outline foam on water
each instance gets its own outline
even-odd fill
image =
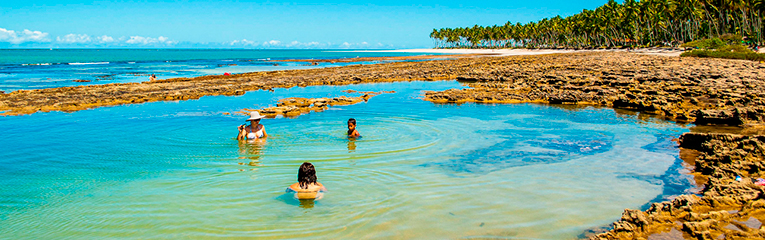
[[[205,97],[192,101],[147,103],[67,113],[48,113],[0,118],[0,177],[0,212],[1,238],[213,238],[224,237],[299,238],[422,238],[437,239],[465,237],[559,239],[573,238],[591,227],[606,225],[618,219],[624,208],[639,208],[648,203],[681,193],[692,187],[686,175],[682,175],[676,147],[672,140],[688,128],[665,122],[640,120],[634,115],[617,114],[614,110],[588,107],[575,109],[533,104],[499,105],[438,105],[420,100],[422,91],[461,88],[457,82],[413,82],[278,89],[274,92],[258,91],[232,97]],[[332,97],[347,89],[363,91],[398,91],[373,97],[368,103],[335,108],[294,118],[263,119],[269,138],[265,141],[242,143],[234,140],[235,129],[246,117],[221,114],[247,108],[267,107],[283,97]],[[298,201],[283,190],[296,180],[297,169],[304,160],[315,164],[319,180],[330,190],[320,201]],[[346,119],[356,117],[363,139],[349,140],[344,137]]]

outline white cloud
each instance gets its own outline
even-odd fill
[[[101,36],[96,38],[99,43],[110,43],[116,41],[112,37],[105,35]]]
[[[48,38],[49,33],[44,33],[40,31],[32,31],[25,29],[22,33],[22,37],[26,39],[27,41],[38,42],[47,42],[51,40],[49,39]]]
[[[330,47],[333,45],[330,43],[322,43],[314,41],[308,42],[292,41],[288,43],[284,43],[278,40],[271,40],[262,43],[261,47],[266,48],[285,48],[302,49],[319,48],[323,48]]]
[[[301,42],[296,40],[289,42],[282,42],[278,40],[263,41],[259,46],[263,48],[284,48],[301,49],[334,48],[346,49],[359,48],[359,49],[366,48],[378,48],[384,46],[382,43],[372,44],[368,42],[361,42],[357,43],[349,42],[343,42],[342,44],[332,43],[322,43],[314,41],[308,42]],[[237,45],[246,45],[243,41],[235,40],[227,44],[232,46]],[[252,46],[256,46],[258,44],[251,44]]]
[[[262,44],[263,46],[268,47],[277,47],[281,45],[281,41],[275,40],[269,40],[271,41],[267,41]]]
[[[157,38],[138,36],[131,36],[129,39],[125,40],[125,43],[130,44],[144,45],[155,44],[167,44],[169,45],[177,43],[176,41],[170,41],[168,37],[161,36]],[[125,38],[121,38],[119,39],[123,39]]]
[[[347,48],[345,49],[352,48],[368,48],[371,46],[376,46],[374,45],[372,45],[367,42],[355,43],[354,43],[345,42],[337,46],[340,48]],[[381,45],[383,44],[379,43],[375,45],[378,47],[383,46]]]
[[[234,40],[228,44],[232,46],[237,45],[248,46],[248,45],[252,46],[256,46],[257,44],[256,42],[247,40],[248,39],[244,39],[240,40]]]
[[[144,37],[140,36],[132,36],[126,41],[125,42],[129,44],[146,44],[153,43],[157,42],[157,39]]]
[[[26,42],[49,42],[48,33],[44,33],[40,31],[31,31],[26,29],[21,32],[17,34],[15,31],[2,28],[0,28],[0,42],[8,42],[14,44],[18,44]]]
[[[80,43],[89,43],[91,40],[90,36],[85,34],[69,34],[62,37],[56,37],[56,41],[58,42],[71,44]]]

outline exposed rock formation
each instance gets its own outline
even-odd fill
[[[31,114],[37,112],[60,111],[70,112],[98,107],[159,101],[171,101],[195,99],[205,96],[228,95],[242,95],[248,91],[320,85],[345,85],[363,83],[428,80],[446,80],[455,78],[457,72],[470,68],[471,62],[454,60],[411,62],[402,62],[315,69],[247,73],[243,74],[205,76],[193,78],[180,78],[134,83],[109,84],[32,90],[21,90],[0,94],[0,115],[14,115]]]
[[[245,109],[239,112],[240,113],[246,115],[250,112],[256,111],[268,118],[274,118],[278,116],[289,117],[293,117],[312,112],[320,112],[326,110],[329,106],[346,105],[352,105],[363,101],[367,101],[372,95],[366,94],[360,97],[347,97],[343,96],[332,98],[303,98],[293,97],[279,100],[276,107],[269,107],[261,109]]]
[[[741,125],[762,123],[765,116],[765,64],[745,61],[687,58],[673,58],[626,54],[562,54],[520,57],[490,58],[490,62],[478,64],[472,70],[459,74],[457,79],[466,82],[471,88],[427,93],[425,99],[436,103],[460,103],[467,102],[490,103],[515,103],[530,102],[560,104],[588,104],[636,110],[664,116],[671,120],[701,124],[720,124]]]
[[[699,196],[691,195],[683,195],[670,202],[654,203],[646,212],[626,209],[620,221],[614,223],[614,230],[590,238],[593,239],[644,239],[662,232],[680,231],[686,239],[765,239],[765,229],[762,224],[765,219],[765,188],[754,183],[755,179],[765,177],[765,136],[748,136],[725,134],[687,133],[680,138],[680,147],[686,150],[698,151],[698,157],[689,160],[694,163],[695,173],[705,185]]]
[[[28,114],[40,111],[74,111],[96,107],[156,101],[168,101],[194,99],[204,96],[221,95],[241,95],[248,91],[316,85],[340,85],[381,82],[458,79],[475,82],[470,84],[472,89],[447,91],[427,94],[426,99],[436,102],[530,102],[594,104],[652,112],[680,121],[693,121],[699,113],[695,110],[714,110],[729,111],[722,114],[706,112],[710,121],[742,121],[746,123],[762,119],[765,91],[765,65],[756,62],[714,59],[675,58],[624,53],[582,53],[527,56],[489,57],[413,62],[401,62],[316,69],[266,72],[171,79],[138,83],[110,84],[35,90],[22,90],[0,95],[0,110],[6,115]],[[741,108],[736,116],[727,114],[735,107]]]
[[[320,112],[325,110],[330,106],[336,106],[351,105],[367,101],[374,96],[385,93],[395,93],[395,91],[368,92],[361,92],[353,90],[345,90],[346,93],[359,93],[364,95],[357,97],[351,97],[343,96],[331,98],[304,98],[292,97],[279,100],[276,107],[270,107],[259,109],[244,109],[238,112],[239,114],[246,115],[253,111],[257,111],[268,118],[274,118],[278,116],[289,117],[293,117],[312,112]]]

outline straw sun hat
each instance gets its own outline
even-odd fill
[[[254,111],[250,113],[250,118],[249,118],[245,121],[258,120],[264,118],[265,116],[260,115],[259,112],[255,111]]]

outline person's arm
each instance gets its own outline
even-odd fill
[[[328,191],[326,187],[322,184],[317,182],[318,183],[315,183],[321,187],[320,191],[324,191],[324,192]]]
[[[268,136],[266,132],[265,127],[266,126],[262,126],[263,134],[263,138],[269,137]]]
[[[360,133],[358,131],[354,129],[354,130],[351,136],[352,137],[356,138],[360,136]]]
[[[244,127],[244,125],[240,125],[238,128],[239,131],[237,136],[237,140],[245,140],[246,136],[246,131]]]

